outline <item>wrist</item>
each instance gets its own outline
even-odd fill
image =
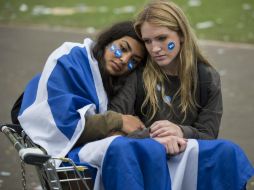
[[[183,131],[181,125],[177,125],[178,129],[178,136],[182,138],[184,137]]]

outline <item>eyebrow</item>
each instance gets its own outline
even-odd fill
[[[161,33],[163,34],[159,34],[152,37],[154,39],[161,37],[166,37],[170,34]],[[145,37],[141,39],[144,40],[142,41],[152,39],[148,37]]]
[[[128,50],[132,52],[132,49],[128,42],[125,40],[121,40],[126,43]],[[138,55],[134,54],[133,56],[141,60],[142,60],[142,57]]]

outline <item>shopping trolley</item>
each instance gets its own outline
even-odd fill
[[[24,174],[25,164],[33,165],[35,168],[39,178],[43,190],[50,190],[81,189],[88,190],[93,187],[93,180],[89,172],[89,168],[85,166],[80,166],[75,164],[71,159],[67,158],[54,158],[47,154],[45,150],[34,143],[22,129],[20,125],[12,124],[1,124],[1,132],[5,134],[8,138],[17,151],[21,160],[21,166],[23,185],[23,189],[26,189],[25,176]],[[63,167],[56,168],[55,165],[56,160],[61,159]]]

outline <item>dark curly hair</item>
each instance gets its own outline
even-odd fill
[[[116,87],[121,85],[124,81],[125,83],[125,76],[115,77],[108,74],[105,69],[105,62],[104,57],[105,49],[108,45],[114,41],[119,39],[125,36],[128,36],[136,40],[142,44],[143,44],[143,42],[137,35],[134,29],[133,22],[131,21],[123,21],[113,25],[109,28],[101,32],[97,38],[96,42],[92,50],[93,54],[93,55],[98,62],[100,71],[102,76],[102,80],[104,85],[104,87],[109,98],[109,99],[120,89]],[[141,61],[141,63],[145,64],[145,59]],[[145,56],[143,57],[146,57],[146,53]],[[145,46],[144,49],[145,51]]]

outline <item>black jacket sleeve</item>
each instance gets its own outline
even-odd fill
[[[201,106],[196,121],[190,126],[180,125],[181,128],[184,134],[185,139],[186,138],[203,139],[216,139],[218,136],[223,110],[222,96],[221,89],[221,85],[219,73],[214,69],[210,67],[206,68],[209,69],[207,73],[208,74],[210,79],[206,81],[202,81],[201,80],[200,85],[206,85],[207,91],[207,101],[205,105]],[[202,95],[199,97],[202,98]]]

